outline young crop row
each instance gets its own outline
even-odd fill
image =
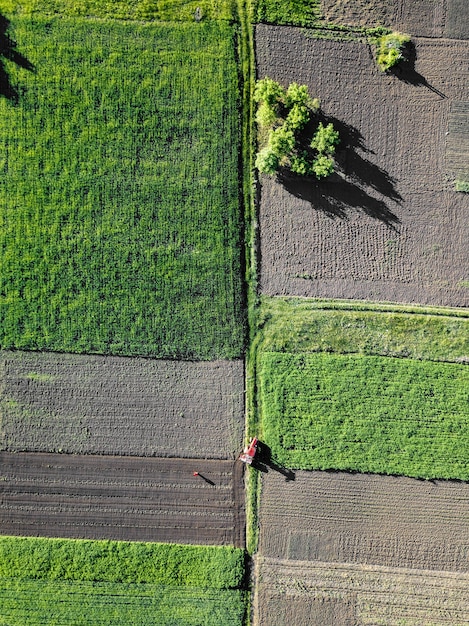
[[[71,624],[83,625],[104,623],[123,624],[165,624],[174,623],[190,626],[201,624],[208,626],[241,626],[245,610],[245,595],[241,588],[244,572],[244,552],[238,549],[219,547],[204,547],[100,541],[81,541],[35,538],[0,537],[0,623],[29,624],[33,626],[44,624],[59,626]]]
[[[13,27],[19,50],[35,68],[34,72],[9,64],[10,78],[21,94],[17,107],[5,99],[0,100],[0,204],[1,295],[0,343],[1,347],[208,359],[240,356],[244,346],[242,305],[241,230],[238,176],[240,133],[238,82],[233,28],[226,23],[160,24],[101,22],[78,19],[15,18]]]
[[[469,369],[466,365],[351,354],[344,355],[323,353],[286,353],[264,352],[259,355],[258,374],[262,440],[271,448],[273,457],[282,465],[300,469],[336,469],[427,478],[469,479],[469,460],[467,454],[469,443]]]

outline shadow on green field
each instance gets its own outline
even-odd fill
[[[20,89],[12,83],[9,73],[5,64],[5,60],[15,63],[19,67],[31,71],[35,70],[34,65],[22,54],[18,51],[16,42],[9,35],[10,21],[4,16],[0,14],[0,95],[6,98],[15,104],[18,104],[20,96]]]
[[[258,442],[257,453],[252,463],[252,467],[266,474],[269,470],[275,471],[283,475],[287,482],[294,481],[296,477],[294,472],[275,462],[272,457],[272,453],[270,447],[263,442]]]

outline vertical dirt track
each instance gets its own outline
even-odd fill
[[[2,452],[0,456],[0,534],[14,535],[166,542],[197,544],[244,546],[245,525],[242,463],[231,461],[174,459],[147,459],[132,457],[90,456],[25,453],[13,454]],[[198,471],[200,476],[194,476],[193,471]]]

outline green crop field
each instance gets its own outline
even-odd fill
[[[402,475],[425,478],[448,478],[469,480],[469,369],[467,365],[352,354],[304,353],[280,353],[264,352],[259,355],[259,393],[262,439],[271,448],[273,457],[287,467],[302,469],[331,469]]]
[[[124,19],[177,21],[194,21],[196,14],[199,19],[233,20],[236,14],[236,3],[232,0],[0,0],[0,11],[12,15],[40,15],[44,16],[63,15],[85,17]]]
[[[262,297],[257,322],[258,330],[255,342],[258,395],[262,435],[277,460],[289,467],[309,469],[343,469],[424,477],[467,478],[469,474],[469,405],[469,310],[350,301],[333,301],[298,298],[276,298]]]
[[[245,609],[245,593],[241,588],[244,575],[244,552],[238,549],[219,547],[203,547],[99,541],[84,541],[26,538],[0,537],[0,624],[19,624],[56,626],[110,624],[128,625],[133,624],[176,624],[180,626],[242,626]]]
[[[240,135],[238,76],[234,27],[224,22],[181,24],[157,24],[66,18],[16,17],[9,28],[20,53],[36,68],[31,72],[5,60],[10,80],[19,94],[18,103],[0,98],[0,347],[206,359],[240,357],[244,346],[241,251],[242,240],[238,174]]]

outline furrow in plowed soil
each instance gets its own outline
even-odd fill
[[[469,483],[441,481],[421,481],[407,478],[357,474],[297,471],[294,481],[286,482],[281,474],[270,471],[263,478],[260,513],[260,553],[268,557],[358,563],[388,566],[469,572]]]
[[[360,565],[345,563],[332,564],[323,562],[296,561],[273,559],[260,559],[258,571],[260,581],[260,595],[259,600],[262,610],[258,620],[259,626],[283,626],[288,623],[297,626],[323,626],[330,624],[336,626],[397,626],[404,623],[408,626],[419,626],[423,624],[461,626],[469,623],[469,574]],[[290,621],[284,620],[288,614]]]
[[[180,543],[244,546],[244,516],[243,469],[239,462],[229,461],[68,455],[1,452],[0,457],[0,534],[21,535],[39,535],[55,537],[149,541],[168,541]]]
[[[0,413],[2,417],[2,429],[0,433],[0,449],[10,451],[52,452],[194,458],[234,459],[241,445],[244,421],[243,361],[183,362],[107,356],[16,352],[2,351],[0,355]]]

